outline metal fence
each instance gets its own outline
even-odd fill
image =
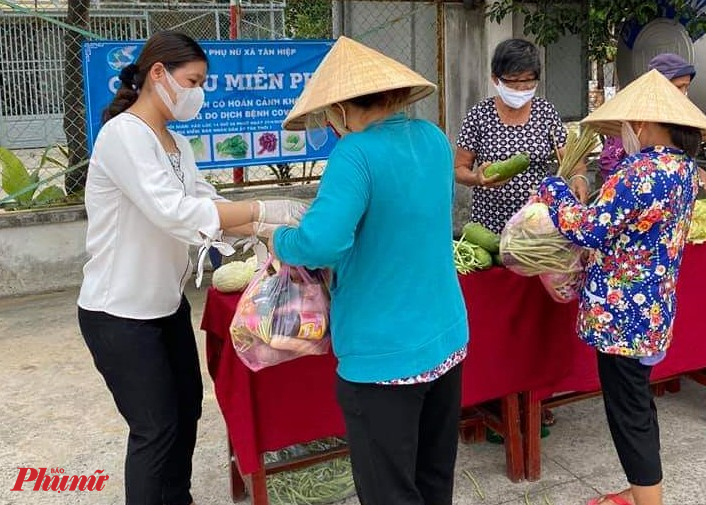
[[[428,1],[376,1],[333,1],[333,29],[334,35],[342,34],[358,40],[411,67],[431,81],[439,85],[438,91],[431,97],[415,104],[411,109],[411,114],[439,123],[443,128],[443,86],[444,82],[443,61],[444,41],[443,30],[443,3]]]
[[[439,56],[443,41],[439,3],[430,1],[246,0],[231,2],[227,0],[84,0],[90,17],[72,19],[65,0],[14,1],[23,11],[0,9],[0,145],[14,149],[31,169],[41,167],[43,178],[86,157],[80,59],[75,54],[85,38],[124,40],[148,38],[153,32],[169,29],[182,31],[199,40],[305,38],[328,38],[344,34],[380,50],[417,70],[433,82],[439,82],[441,93],[414,106],[411,113],[436,121],[442,121],[443,71]],[[244,178],[235,185],[286,183],[285,179],[317,178],[326,164],[320,163],[247,167]],[[205,172],[207,178],[218,185],[227,186],[234,184],[234,172],[230,170],[214,170]],[[60,151],[51,152],[56,163],[46,163],[45,150],[54,145],[67,143],[74,154],[70,160],[62,159]]]

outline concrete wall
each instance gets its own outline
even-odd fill
[[[24,294],[63,289],[80,284],[82,267],[87,258],[85,252],[85,238],[86,226],[85,213],[81,207],[51,211],[0,215],[0,296]]]
[[[82,269],[87,259],[85,251],[86,215],[83,207],[70,207],[42,211],[0,212],[0,297],[38,293],[69,288],[79,286],[82,281]],[[302,186],[284,187],[251,190],[236,190],[224,195],[233,200],[239,200],[249,198],[270,198],[275,197],[314,198],[318,184]],[[196,248],[192,248],[192,259],[195,264]]]

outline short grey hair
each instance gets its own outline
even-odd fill
[[[541,65],[538,47],[532,43],[523,39],[508,39],[497,45],[494,52],[491,63],[491,70],[493,75],[497,77],[525,72],[533,72],[538,80],[541,74]]]

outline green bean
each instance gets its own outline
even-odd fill
[[[467,470],[463,470],[464,475],[471,481],[474,487],[474,490],[481,500],[483,501],[485,500],[485,496],[480,486],[477,481],[474,477],[471,472]]]
[[[346,457],[332,460],[299,470],[279,473],[268,477],[267,484],[269,500],[272,505],[321,505],[342,500],[354,494],[355,490],[351,470],[350,459]],[[273,453],[267,453],[264,458],[267,463],[277,462],[308,454],[313,454],[341,446],[343,442],[335,437],[300,446],[296,446]]]

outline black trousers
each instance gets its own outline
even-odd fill
[[[203,391],[197,350],[188,301],[184,297],[176,314],[153,320],[135,320],[116,317],[102,312],[89,311],[79,308],[78,314],[80,327],[97,369],[102,374],[120,412],[127,422],[129,427],[125,473],[126,505],[189,505],[193,501],[190,492],[193,454],[197,432],[197,421],[201,414]]]
[[[354,383],[338,378],[337,395],[344,415],[355,483],[358,497],[362,505],[451,505],[452,501],[455,462],[457,453],[461,395],[461,364],[456,366],[434,382],[411,385],[383,385]]]
[[[597,352],[599,376],[603,392],[604,405],[611,434],[621,463],[629,483],[641,486],[656,485],[662,481],[659,430],[656,408],[650,386],[650,376],[653,367],[641,364],[638,359]]]

